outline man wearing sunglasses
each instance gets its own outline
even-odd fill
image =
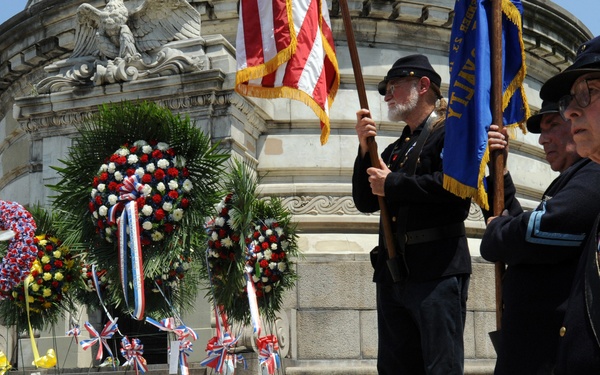
[[[442,168],[446,103],[440,93],[441,78],[424,55],[410,55],[397,60],[377,88],[387,104],[389,120],[405,123],[400,138],[385,149],[376,165],[371,164],[368,139],[377,135],[377,128],[367,109],[358,110],[356,129],[359,145],[353,176],[353,198],[357,208],[362,212],[370,213],[379,210],[379,197],[383,197],[390,216],[397,256],[389,260],[384,236],[380,228],[379,245],[371,254],[377,293],[378,333],[378,355],[377,366],[379,374],[444,375],[463,375],[464,359],[463,334],[466,312],[467,292],[471,267],[464,226],[470,207],[469,200],[459,198],[443,188],[442,182],[443,174]]]
[[[534,211],[524,211],[516,197],[516,188],[507,169],[504,178],[504,198],[506,213],[499,217],[490,217],[492,213],[484,212],[488,224],[481,243],[481,255],[488,261],[500,261],[508,265],[502,281],[503,313],[499,341],[495,346],[497,351],[495,375],[551,375],[555,365],[560,329],[566,304],[586,235],[591,229],[600,207],[600,166],[588,159],[582,159],[577,153],[570,129],[570,123],[561,117],[557,103],[544,101],[540,111],[527,120],[528,132],[540,134],[539,140],[551,169],[560,173],[543,194],[542,200]],[[491,125],[488,133],[490,150],[507,150],[508,142],[505,132],[499,133],[497,125]],[[491,208],[494,195],[489,194]]]
[[[559,349],[555,374],[600,374],[600,281],[598,219],[587,237],[587,241],[580,260],[569,298],[565,317],[559,332]],[[562,72],[553,77],[543,85],[540,94],[543,99],[558,101],[561,116],[571,122],[571,130],[578,154],[600,164],[600,36],[585,43],[579,48],[574,63]],[[595,187],[600,190],[600,186]]]

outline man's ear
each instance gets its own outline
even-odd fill
[[[426,93],[430,89],[431,83],[430,79],[427,77],[425,76],[420,78],[418,86],[419,93],[422,94]]]

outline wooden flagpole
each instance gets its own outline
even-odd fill
[[[340,8],[346,33],[348,46],[349,50],[361,108],[368,109],[368,104],[364,82],[356,44],[353,31],[350,13],[346,0],[339,0]],[[396,256],[396,248],[393,235],[390,218],[384,197],[378,196],[380,211],[380,217],[383,227],[384,236],[389,260],[393,260]],[[379,165],[379,157],[377,144],[374,137],[369,137],[368,143],[371,165],[375,167]]]
[[[492,10],[491,39],[490,43],[492,67],[491,71],[492,81],[491,87],[492,109],[492,123],[499,126],[499,131],[503,130],[502,90],[502,0],[492,0]],[[496,150],[491,153],[493,187],[494,191],[493,212],[494,216],[500,216],[504,208],[504,173],[505,163],[504,152],[500,150]],[[505,270],[505,263],[496,261],[495,266],[496,319],[497,330],[501,330],[501,323],[503,307],[502,292],[502,280]]]

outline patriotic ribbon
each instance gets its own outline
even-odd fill
[[[118,318],[113,320],[109,320],[104,327],[100,334],[98,333],[90,323],[86,322],[84,326],[89,333],[92,338],[90,339],[83,340],[79,343],[85,351],[96,344],[100,345],[99,346],[98,351],[96,358],[97,360],[101,360],[103,356],[103,347],[105,347],[112,358],[113,356],[111,349],[106,340],[111,338],[117,331],[117,322]]]
[[[247,283],[247,292],[249,303],[250,313],[251,317],[251,321],[253,328],[253,333],[258,336],[260,336],[261,330],[261,325],[256,294],[256,292],[250,271],[249,266],[246,266],[246,271],[245,275]]]
[[[129,248],[129,256],[131,260],[132,280],[134,296],[134,309],[132,315],[137,321],[143,318],[145,307],[145,300],[144,291],[141,242],[140,235],[139,218],[136,200],[144,188],[144,185],[139,182],[139,177],[135,174],[124,178],[123,184],[120,188],[120,193],[119,202],[110,208],[109,213],[109,222],[113,223],[117,220],[118,228],[119,266],[123,293],[126,306],[129,307],[128,288],[128,257],[127,248]],[[120,218],[116,219],[116,214],[117,208],[122,206],[126,202]],[[129,228],[129,238],[126,237]]]
[[[215,336],[208,341],[206,348],[207,355],[208,357],[201,362],[201,366],[204,366],[214,368],[217,373],[222,373],[223,367],[226,360],[232,358],[228,353],[229,349],[235,345],[238,339],[231,336],[230,332],[226,332],[220,336]]]
[[[188,339],[183,341],[179,341],[179,362],[181,373],[181,375],[189,375],[189,370],[187,358],[193,350],[192,348],[192,344]]]
[[[81,332],[79,326],[80,325],[74,325],[73,328],[66,332],[66,335],[69,336],[73,336],[75,340],[76,344],[78,344],[78,336],[79,336]]]
[[[128,365],[132,366],[135,370],[137,375],[139,372],[144,373],[148,371],[146,360],[142,357],[143,351],[143,346],[138,338],[132,338],[131,342],[126,336],[121,339],[121,344],[122,348],[120,350],[121,355],[126,359],[126,363],[123,365]]]
[[[189,375],[189,369],[187,359],[189,352],[193,352],[192,348],[193,344],[186,338],[190,337],[197,341],[198,337],[194,330],[182,324],[183,325],[176,326],[175,319],[172,317],[167,318],[157,321],[150,317],[146,317],[147,322],[157,327],[161,331],[171,332],[175,334],[179,343],[179,363],[181,371],[181,375]]]
[[[269,375],[273,375],[277,369],[281,366],[278,350],[279,350],[277,337],[274,335],[269,335],[261,337],[257,340],[258,355],[259,361],[261,367],[266,367]]]

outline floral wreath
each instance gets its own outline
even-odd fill
[[[79,281],[81,270],[79,262],[76,258],[77,252],[72,251],[70,246],[63,243],[62,238],[67,237],[69,233],[64,230],[71,225],[65,225],[63,229],[58,223],[60,216],[63,223],[73,223],[61,212],[51,212],[39,206],[33,206],[29,212],[37,225],[36,236],[32,239],[36,249],[36,255],[27,277],[21,282],[8,291],[3,292],[5,299],[0,302],[0,314],[5,317],[5,323],[10,326],[16,325],[24,330],[29,320],[33,328],[42,329],[58,322],[59,317],[66,313],[75,310],[70,293],[80,288]],[[77,245],[72,247],[77,250]]]
[[[228,186],[231,192],[216,206],[216,215],[206,222],[208,236],[204,275],[210,285],[212,299],[215,304],[222,307],[225,314],[232,321],[247,323],[251,320],[250,307],[246,285],[246,275],[251,278],[255,291],[260,314],[265,321],[273,322],[282,305],[283,293],[294,286],[297,278],[291,259],[299,255],[295,226],[291,221],[291,214],[277,198],[260,200],[256,191],[257,182],[250,171],[249,167],[238,163],[234,166]]]
[[[63,179],[52,188],[59,192],[54,202],[55,206],[69,209],[73,215],[86,218],[79,223],[81,238],[88,239],[89,249],[85,263],[95,264],[98,270],[106,270],[106,303],[128,312],[134,312],[134,317],[139,318],[145,313],[158,317],[170,315],[173,305],[185,310],[193,307],[197,291],[197,282],[193,279],[200,269],[199,254],[190,251],[206,240],[201,227],[219,196],[219,178],[228,155],[211,145],[210,139],[187,118],[181,118],[154,103],[123,103],[101,106],[98,113],[78,129],[79,135],[62,167],[55,167]],[[128,244],[131,251],[123,255],[119,244]],[[127,301],[135,301],[135,307],[131,307]],[[117,256],[120,266],[115,267]],[[129,287],[128,279],[135,287]],[[138,309],[138,300],[143,307]],[[107,156],[106,150],[113,150]]]
[[[6,293],[22,281],[29,273],[32,265],[36,258],[37,249],[34,243],[35,232],[37,227],[32,215],[22,206],[15,202],[0,201],[0,229],[4,231],[11,231],[15,234],[10,241],[0,269],[0,292]]]

